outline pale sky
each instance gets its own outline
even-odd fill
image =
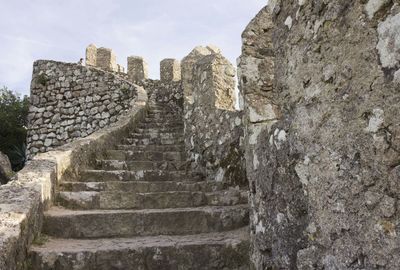
[[[159,62],[165,58],[184,58],[195,46],[213,44],[222,49],[224,55],[235,65],[241,49],[241,33],[250,21],[267,2],[267,0],[109,0],[0,0],[0,87],[4,86],[23,94],[29,94],[33,61],[41,59],[69,62],[77,62],[84,55],[86,46],[93,43],[100,47],[112,48],[117,55],[118,62],[126,67],[126,57],[132,55],[143,56],[149,64],[150,78],[159,79]]]

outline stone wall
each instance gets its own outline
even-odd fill
[[[182,62],[182,73],[185,97],[184,102],[185,144],[188,157],[191,163],[191,169],[200,176],[212,181],[225,181],[235,185],[248,185],[244,169],[244,159],[241,141],[243,135],[242,122],[242,113],[234,110],[235,102],[235,70],[230,62],[220,54],[218,49],[210,49],[202,47],[196,47]]]
[[[59,147],[55,150],[36,155],[16,176],[12,181],[5,185],[0,186],[0,270],[21,270],[30,269],[27,257],[28,250],[35,238],[40,240],[40,235],[44,211],[53,204],[55,189],[59,182],[63,181],[67,178],[71,181],[79,179],[79,170],[94,167],[95,157],[105,157],[106,151],[132,132],[140,121],[145,117],[145,110],[147,102],[147,95],[143,88],[136,86],[137,98],[131,101],[128,113],[120,116],[117,122],[96,132],[85,138],[80,138],[73,142]]]
[[[86,67],[76,64],[72,64],[50,61],[35,61],[33,69],[33,75],[31,87],[31,104],[29,116],[28,149],[31,154],[47,151],[81,137],[85,137],[97,130],[117,121],[120,116],[129,108],[129,104],[137,95],[135,86],[118,76],[92,67]]]
[[[400,106],[399,78],[400,70],[400,36],[398,31],[400,22],[400,8],[397,1],[368,1],[270,0],[269,6],[263,9],[249,25],[243,34],[243,52],[239,62],[239,76],[245,104],[246,148],[246,167],[250,184],[252,259],[254,269],[398,269],[400,262],[399,218],[398,201],[400,197]]]
[[[177,113],[176,115],[183,117],[183,90],[181,81],[164,81],[147,79],[137,84],[145,88],[148,94],[149,102],[158,102],[167,104],[173,111]]]

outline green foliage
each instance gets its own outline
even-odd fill
[[[26,153],[27,119],[29,108],[29,98],[25,96],[21,98],[21,96],[5,87],[0,88],[0,151],[6,154],[9,158],[14,171],[21,170],[25,163]]]

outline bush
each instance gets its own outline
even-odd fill
[[[29,110],[29,100],[28,96],[21,97],[18,93],[11,91],[6,87],[0,88],[0,151],[7,155],[9,157],[13,170],[16,171],[22,169],[25,164],[26,158],[26,154],[27,118]]]

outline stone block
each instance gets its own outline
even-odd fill
[[[160,62],[160,77],[161,81],[167,82],[174,81],[180,81],[181,79],[181,68],[180,61],[179,61],[175,59],[165,59]]]
[[[103,48],[103,47],[97,49],[97,57],[96,61],[97,67],[106,71],[111,71],[109,72],[117,71],[117,67],[116,56],[113,50],[108,48]]]
[[[135,56],[131,56],[127,58],[128,64],[128,69],[127,67],[128,75],[129,79],[133,82],[139,82],[147,79],[148,77],[148,66],[146,62],[142,57]]]
[[[196,62],[205,56],[211,54],[220,53],[220,49],[212,45],[210,45],[205,47],[201,46],[196,47],[185,57],[183,59],[181,63],[181,71],[182,83],[184,91],[185,102],[193,103],[193,96],[192,98],[193,90],[193,68]]]
[[[86,49],[86,66],[96,66],[97,60],[97,48],[94,44],[90,44]]]

